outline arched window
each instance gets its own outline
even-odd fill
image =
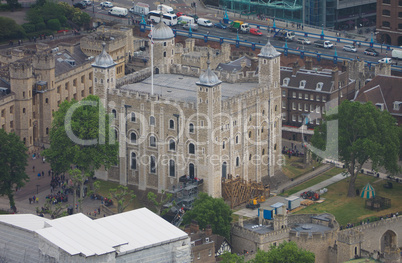
[[[225,162],[223,162],[222,167],[222,178],[226,178],[227,174],[227,163]]]
[[[164,51],[163,56],[166,57],[166,52],[165,53]]]
[[[252,156],[252,154],[249,155],[249,160],[251,160]]]
[[[235,141],[237,145],[239,142],[239,136],[236,136]]]
[[[131,142],[132,144],[136,144],[137,143],[136,139],[137,141],[137,136],[133,131],[130,135]]]
[[[175,126],[174,121],[175,120],[170,120],[169,123],[169,129],[174,129]]]
[[[189,125],[189,131],[190,133],[194,133],[194,125],[195,124],[191,123]]]
[[[119,139],[118,138],[118,132],[115,128],[114,133],[115,131],[115,140]]]
[[[388,10],[384,9],[383,11],[382,9],[382,15],[389,16],[390,16],[390,10]]]
[[[387,21],[383,21],[382,24],[383,27],[390,27],[390,22]]]
[[[136,116],[134,112],[132,112],[131,115],[131,122],[136,122]]]
[[[252,132],[250,130],[249,134],[249,138],[251,138]]]
[[[265,149],[262,150],[262,155],[265,155]]]
[[[175,151],[175,141],[172,139],[170,139],[169,144],[169,150],[174,151]]]
[[[47,126],[46,131],[46,135],[50,134],[49,133],[49,128]]]
[[[169,176],[174,177],[175,175],[175,162],[174,160],[170,160],[169,163]]]
[[[261,133],[265,132],[264,131],[264,127],[261,128]]]
[[[277,147],[276,148],[277,145],[275,143],[274,148],[275,151]]]
[[[137,164],[136,155],[133,151],[131,154],[131,169],[136,170],[137,168]]]
[[[154,116],[150,116],[150,121],[149,121],[151,126],[155,126],[155,117]]]
[[[24,107],[22,112],[25,113],[26,111]]]
[[[115,119],[117,118],[117,111],[114,109],[112,109],[112,114]]]
[[[223,141],[222,148],[225,149],[225,141]]]
[[[150,136],[150,144],[148,144],[152,147],[156,147],[156,137],[154,136]]]
[[[150,156],[150,173],[151,173],[155,174],[156,172],[156,160],[155,156]]]
[[[195,145],[192,143],[190,143],[189,146],[189,154],[195,154]]]
[[[236,167],[239,167],[240,165],[240,158],[238,157],[236,157]]]
[[[195,167],[193,163],[190,163],[189,166],[189,175],[191,179],[194,179],[195,175]]]

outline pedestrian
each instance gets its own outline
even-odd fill
[[[33,168],[33,172],[35,172],[35,166],[33,166],[32,170]]]
[[[30,196],[29,198],[29,204],[33,203],[32,202],[32,198]]]
[[[96,217],[97,212],[98,211],[94,210],[94,216]]]
[[[45,157],[42,158],[43,163],[45,163]]]
[[[44,177],[44,171],[42,171],[42,177]]]
[[[41,173],[38,173],[38,179],[40,179]]]
[[[100,206],[98,209],[98,214],[100,214]]]
[[[35,200],[36,200],[36,203],[39,203],[39,198],[37,196]]]

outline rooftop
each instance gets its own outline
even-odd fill
[[[243,228],[244,226],[244,228],[257,233],[260,234],[266,234],[270,232],[274,231],[274,228],[268,225],[260,225],[244,223]]]
[[[331,230],[331,228],[323,225],[308,223],[304,223],[306,224],[301,224],[297,225],[291,229],[297,232],[306,233],[316,233],[321,232],[319,233],[324,233],[330,230]]]
[[[198,82],[200,78],[173,74],[156,74],[154,77],[154,94],[170,99],[196,103],[197,101],[197,87],[196,82]],[[221,85],[222,100],[224,100],[251,90],[257,87],[256,83],[223,83]],[[140,82],[126,85],[121,88],[124,89],[147,93],[151,93],[151,77],[150,77]]]
[[[70,51],[64,50],[56,51],[55,56],[55,76],[58,76],[76,68],[78,68],[87,63],[91,62],[88,58],[81,50],[79,45],[75,45],[74,48],[74,52],[72,53],[68,52]]]

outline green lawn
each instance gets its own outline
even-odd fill
[[[286,191],[282,194],[280,195],[285,196],[290,196],[293,194],[302,190],[310,187],[328,179],[344,171],[344,169],[334,167],[323,174],[315,177],[305,182]]]
[[[305,168],[299,168],[298,164],[302,164],[302,162],[304,157],[297,157],[293,156],[289,159],[288,155],[283,155],[283,156],[285,160],[285,164],[286,165],[282,166],[282,171],[287,177],[291,179],[293,178],[294,179],[300,176],[313,170],[313,165],[314,167],[318,167],[321,165],[313,160],[313,164]]]
[[[383,184],[385,184],[386,180],[378,180],[378,178],[370,176],[359,175],[356,181],[356,186],[360,191],[369,182],[374,187],[377,195],[391,199],[391,208],[379,211],[371,210],[365,208],[365,199],[360,197],[348,198],[347,194],[349,179],[346,179],[327,187],[329,191],[321,196],[326,200],[320,204],[315,204],[295,212],[295,214],[314,213],[320,213],[327,212],[333,214],[340,225],[345,225],[349,223],[359,224],[363,220],[373,216],[383,216],[392,213],[402,211],[402,185],[394,183],[394,189],[387,189],[383,188]]]
[[[104,197],[110,197],[109,190],[109,189],[118,188],[116,187],[120,184],[114,182],[99,180],[98,181],[100,182],[100,186],[97,192],[99,194]],[[135,198],[131,204],[125,209],[125,211],[129,211],[135,209],[136,209],[144,207],[138,198]],[[114,205],[109,207],[112,211],[117,212],[117,208],[115,204],[116,204],[116,200],[113,200],[114,204]],[[134,194],[136,194],[135,191]]]

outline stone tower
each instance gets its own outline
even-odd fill
[[[157,74],[165,74],[170,73],[170,69],[174,62],[174,55],[175,43],[174,34],[171,28],[166,25],[162,20],[152,29],[149,35],[150,39],[150,47],[153,40],[153,50],[154,72]]]
[[[95,62],[92,65],[93,69],[94,81],[94,91],[95,95],[99,96],[100,100],[103,104],[106,110],[108,108],[107,105],[108,101],[107,100],[107,90],[116,88],[116,67],[115,69],[116,64],[113,60],[111,56],[106,52],[106,43],[103,43],[103,48],[101,53],[95,58]]]
[[[351,229],[349,230],[339,232],[338,236],[337,249],[337,262],[344,262],[349,260],[355,258],[355,256],[361,256],[361,244],[363,241],[363,234],[359,231]]]
[[[33,58],[33,67],[38,86],[40,83],[41,88],[37,87],[33,89],[36,91],[34,95],[38,103],[34,106],[35,116],[35,124],[33,128],[33,132],[34,140],[44,141],[44,138],[49,136],[49,131],[51,127],[52,115],[52,110],[58,107],[57,103],[58,99],[56,97],[52,97],[50,95],[56,96],[56,94],[47,91],[55,89],[55,58],[51,53],[43,52],[36,54]]]
[[[24,62],[17,62],[10,64],[9,68],[10,76],[10,86],[13,88],[10,90],[16,94],[15,107],[10,111],[14,116],[14,120],[11,125],[11,131],[13,131],[23,140],[26,145],[33,143],[33,135],[32,104],[32,100],[34,81],[32,66],[28,63]]]
[[[198,137],[197,154],[203,157],[199,161],[198,175],[203,175],[207,189],[203,189],[211,196],[216,198],[221,196],[221,179],[225,170],[229,168],[229,164],[219,160],[221,155],[222,143],[220,125],[221,127],[221,82],[215,73],[210,69],[209,60],[208,61],[208,66],[206,71],[201,74],[198,82],[197,83],[197,115]]]
[[[267,104],[268,113],[266,117],[269,128],[268,148],[269,160],[269,164],[268,175],[271,177],[275,175],[275,172],[281,170],[281,130],[282,126],[281,109],[281,104],[282,100],[281,96],[280,79],[280,53],[268,42],[261,50],[260,54],[258,54],[259,62],[259,70],[258,74],[259,84],[259,88],[269,91],[268,100],[261,102]]]

